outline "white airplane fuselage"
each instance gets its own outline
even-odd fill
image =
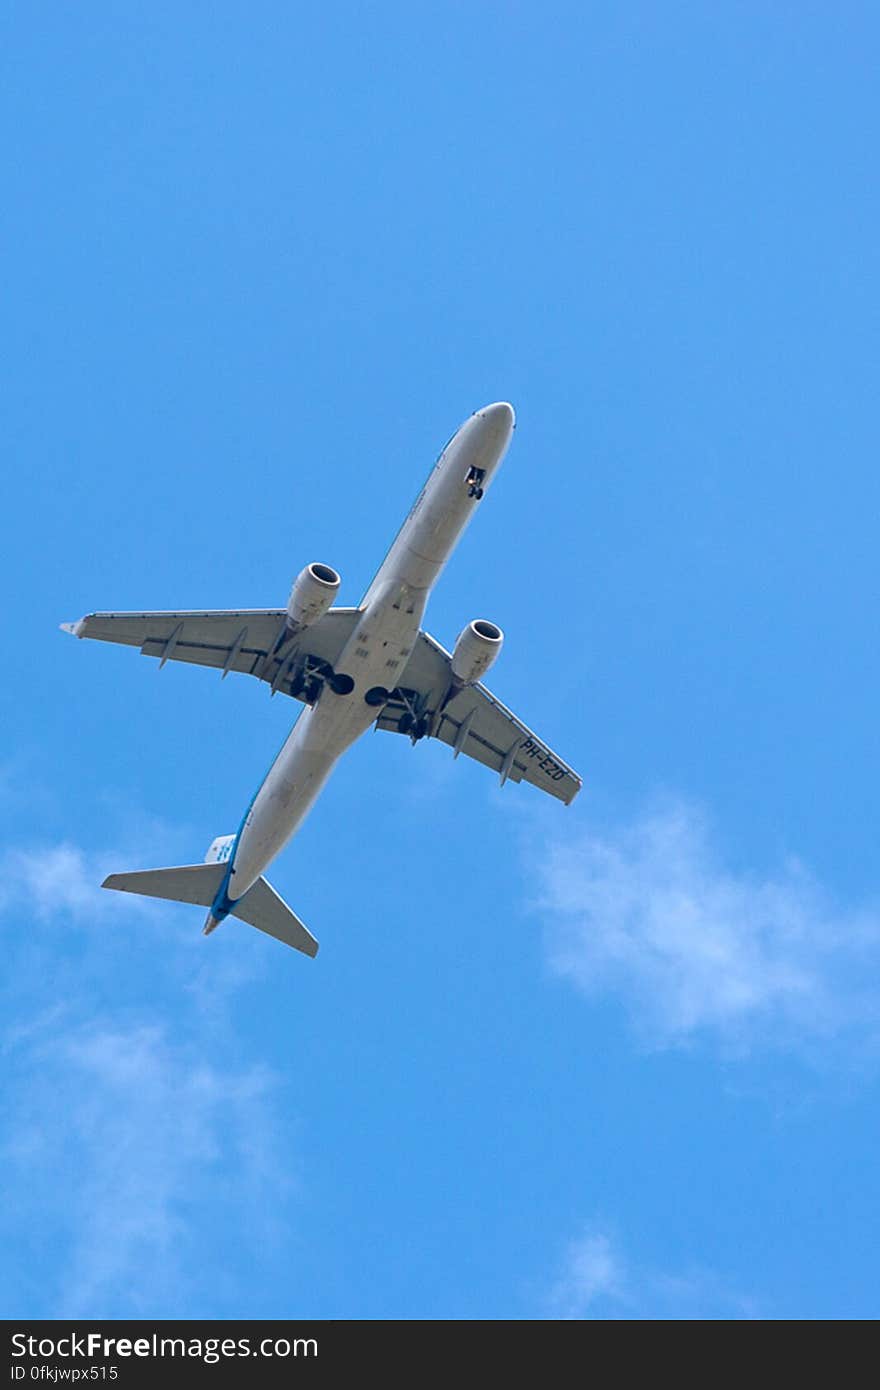
[[[306,704],[248,810],[229,853],[229,870],[209,916],[206,932],[213,929],[257,880],[301,824],[340,756],[376,720],[379,709],[364,698],[371,690],[395,688],[402,677],[420,629],[429,594],[504,456],[514,429],[514,410],[502,401],[478,411],[460,428],[444,449],[362,601],[358,621],[336,664],[336,672],[352,678],[353,689],[338,695],[326,682],[314,704]],[[473,470],[479,470],[479,490],[468,484]]]

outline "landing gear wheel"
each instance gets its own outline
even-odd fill
[[[402,734],[407,734],[411,732],[413,728],[414,720],[412,714],[407,711],[400,718],[398,724],[398,731]]]
[[[414,724],[412,728],[412,737],[417,740],[424,738],[427,734],[429,725],[429,719],[425,716],[421,716]]]

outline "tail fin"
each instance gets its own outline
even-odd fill
[[[211,908],[224,880],[227,868],[225,862],[180,867],[112,874],[103,883],[103,887],[147,896],[188,903]],[[242,897],[230,905],[232,915],[311,957],[317,954],[318,942],[262,876]]]

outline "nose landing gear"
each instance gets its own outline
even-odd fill
[[[482,485],[485,475],[485,470],[471,466],[466,476],[465,481],[468,485],[468,497],[479,500],[484,496],[484,491]]]

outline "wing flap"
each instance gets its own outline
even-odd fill
[[[189,641],[177,641],[168,659],[179,662],[199,665],[220,670],[229,670],[247,674],[254,674],[266,657],[266,645],[251,645],[249,640],[233,653],[232,647]],[[146,638],[140,649],[141,654],[162,660],[169,639]]]

